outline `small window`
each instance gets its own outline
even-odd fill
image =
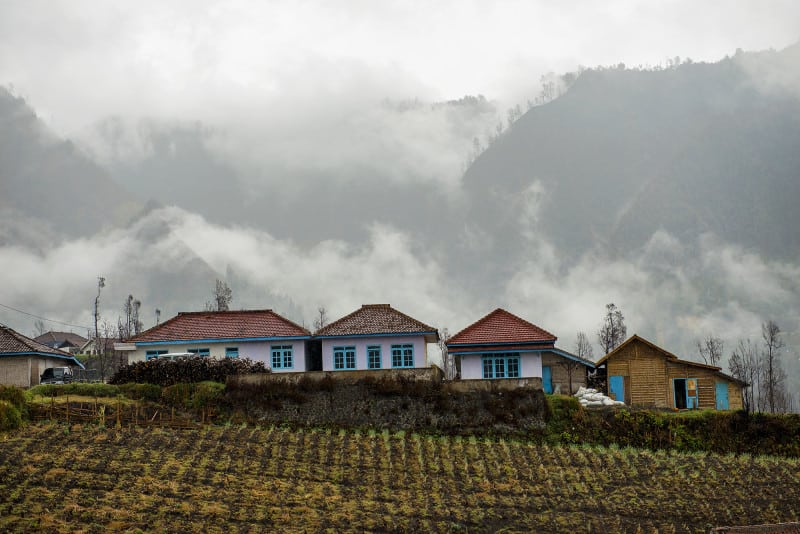
[[[283,345],[281,346],[272,346],[271,351],[272,369],[289,369],[293,368],[293,345]]]
[[[196,349],[188,349],[187,352],[198,356],[205,357],[209,357],[210,355],[210,349],[206,348],[198,348]]]
[[[239,351],[238,347],[226,347],[225,352],[225,356],[229,358],[238,358],[239,356]]]
[[[146,351],[146,361],[148,361],[152,359],[157,359],[159,355],[166,354],[167,354],[167,350],[150,350]]]
[[[401,345],[391,345],[392,361],[392,367],[399,368],[407,368],[414,367],[413,344],[405,344]]]
[[[356,369],[356,365],[355,346],[348,346],[346,347],[334,347],[334,370],[352,370]]]
[[[381,346],[367,346],[368,364],[368,369],[381,369]]]

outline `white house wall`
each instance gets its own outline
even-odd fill
[[[381,346],[381,369],[392,369],[391,354],[391,346],[401,344],[412,344],[414,353],[414,368],[423,368],[428,367],[427,346],[423,336],[378,336],[374,337],[332,338],[322,340],[322,363],[324,371],[333,371],[333,351],[334,347],[354,346],[356,351],[356,370],[367,370],[367,346]]]
[[[293,368],[287,369],[273,369],[273,372],[304,372],[306,368],[306,340],[277,340],[275,341],[251,341],[173,344],[162,344],[142,346],[138,346],[135,351],[129,352],[129,364],[146,360],[146,351],[157,350],[165,350],[169,353],[180,353],[187,352],[191,349],[209,349],[210,357],[221,358],[226,358],[226,347],[238,347],[239,358],[247,358],[254,361],[264,363],[266,367],[271,368],[271,347],[276,346],[293,346]]]
[[[542,377],[542,362],[540,353],[536,352],[520,352],[520,378]],[[483,379],[482,354],[467,354],[461,356],[461,379]]]

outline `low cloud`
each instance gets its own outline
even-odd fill
[[[709,334],[720,335],[731,348],[739,338],[759,339],[761,321],[774,318],[783,329],[790,347],[799,342],[800,306],[797,299],[800,265],[765,260],[738,247],[715,241],[712,236],[701,236],[696,243],[682,243],[664,231],[657,232],[632,259],[611,259],[599,253],[586,254],[578,262],[567,263],[552,244],[533,238],[528,245],[527,259],[507,281],[501,295],[476,294],[470,289],[468,270],[455,277],[408,233],[384,224],[369,224],[365,241],[356,244],[327,239],[307,248],[253,228],[217,225],[176,207],[155,210],[132,227],[64,243],[40,253],[17,247],[0,247],[0,268],[5,274],[0,303],[77,325],[92,325],[92,308],[98,274],[108,279],[101,300],[101,314],[115,322],[123,300],[129,292],[142,300],[146,324],[157,306],[166,318],[180,311],[203,309],[216,277],[229,279],[234,289],[234,308],[272,307],[310,325],[318,306],[325,306],[331,318],[342,316],[365,303],[388,303],[421,320],[454,333],[497,307],[503,307],[557,334],[560,347],[571,350],[576,332],[585,331],[594,342],[606,302],[615,302],[625,314],[629,334],[637,333],[678,354],[692,359],[695,341]],[[33,320],[2,308],[0,321],[30,333]]]

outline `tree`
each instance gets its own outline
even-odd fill
[[[45,324],[43,320],[39,319],[37,319],[34,323],[34,337],[38,337],[42,335],[47,332]]]
[[[778,325],[774,321],[770,320],[762,324],[762,338],[764,343],[763,356],[763,375],[764,393],[766,396],[766,403],[771,413],[776,413],[776,398],[783,396],[783,389],[785,378],[785,374],[780,365],[780,350],[784,345],[780,335],[781,331]]]
[[[139,317],[141,302],[133,297],[133,295],[128,295],[123,305],[123,318],[118,318],[118,331],[120,340],[126,340],[142,331],[143,325]]]
[[[443,369],[446,379],[451,380],[455,379],[457,375],[457,370],[454,355],[450,354],[446,344],[450,337],[451,337],[447,328],[444,328],[439,331],[439,338],[438,345],[441,352]]]
[[[315,332],[320,329],[327,325],[329,321],[328,322],[327,312],[324,306],[320,306],[318,309],[318,315],[313,322]]]
[[[98,344],[100,336],[99,335],[98,321],[99,319],[99,306],[101,289],[105,286],[105,278],[99,275],[98,280],[98,286],[97,295],[95,299],[94,306],[94,328],[95,347],[99,350]],[[101,373],[103,380],[105,377],[103,373],[104,369],[101,361]]]
[[[577,332],[576,339],[574,351],[576,355],[584,359],[589,360],[593,360],[593,348],[588,339],[588,336],[583,332]]]
[[[613,302],[606,305],[606,312],[600,329],[597,334],[600,344],[606,355],[622,343],[626,337],[627,330],[622,313]]]
[[[729,362],[729,369],[732,375],[737,379],[747,384],[743,392],[743,402],[745,410],[751,412],[755,411],[756,390],[760,373],[760,366],[756,349],[748,338],[747,340],[739,340],[737,345],[731,355]]]
[[[206,302],[206,311],[229,311],[232,298],[232,291],[226,282],[216,279],[215,288],[212,296],[213,300]]]
[[[703,360],[706,364],[716,366],[721,360],[723,353],[723,339],[709,335],[702,341],[698,341],[696,342],[699,353]]]

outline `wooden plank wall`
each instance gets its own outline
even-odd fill
[[[694,378],[698,380],[698,398],[699,408],[704,409],[709,408],[713,409],[716,408],[716,397],[715,384],[717,380],[717,373],[710,369],[705,369],[680,363],[668,362],[667,367],[668,371],[669,385],[668,398],[670,407],[674,407],[674,389],[672,385],[672,379],[677,378]]]
[[[626,381],[626,397],[625,402],[634,406],[643,406],[664,407],[668,406],[668,398],[666,388],[667,381],[664,357],[647,346],[638,342],[633,342],[624,347],[622,351],[608,361],[608,376],[620,375],[630,378]]]

